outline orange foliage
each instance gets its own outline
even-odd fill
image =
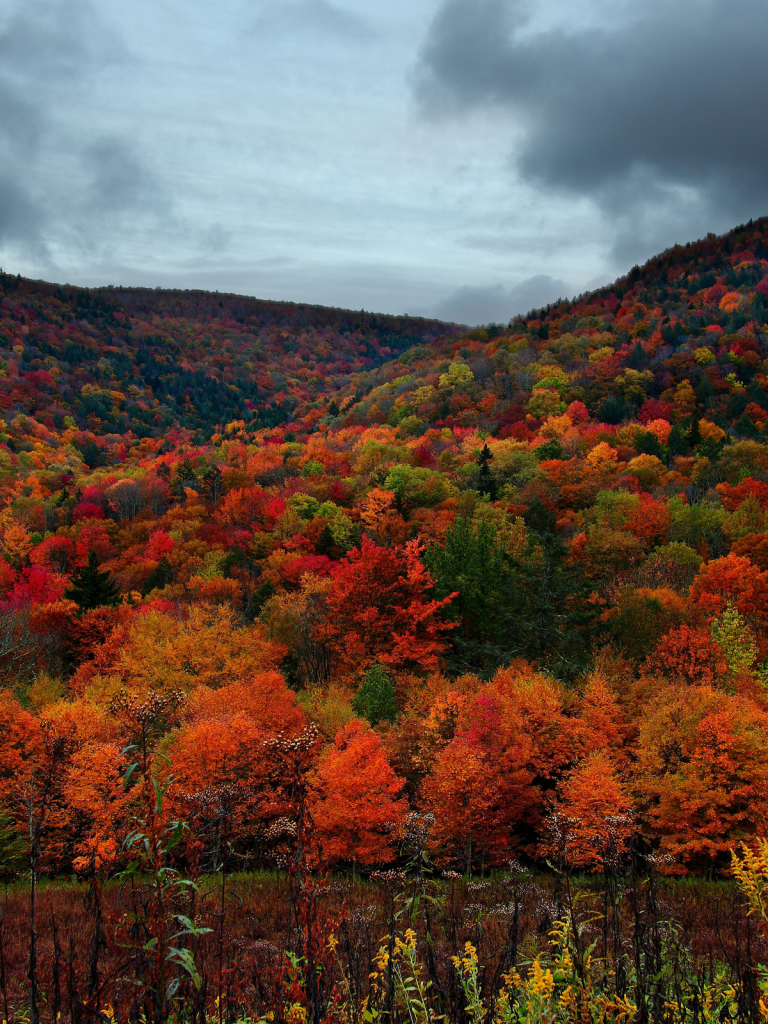
[[[562,693],[555,681],[528,671],[504,670],[466,702],[459,712],[454,739],[436,756],[433,770],[422,785],[422,805],[436,817],[433,838],[441,860],[458,860],[469,866],[475,857],[497,863],[507,858],[527,830],[540,822],[545,808],[543,787],[574,759],[580,746],[578,725],[564,714]]]
[[[718,644],[712,640],[707,630],[699,629],[684,624],[667,632],[646,662],[646,671],[652,673],[656,672],[690,684],[715,684],[727,674],[727,665],[724,653]]]
[[[556,814],[551,821],[550,827],[553,834],[544,848],[547,854],[559,856],[575,867],[597,869],[605,862],[626,852],[634,827],[631,798],[610,758],[604,751],[598,750],[588,756],[568,777],[562,786]]]
[[[366,724],[354,719],[339,731],[333,744],[322,754],[311,781],[312,797],[310,807],[320,842],[323,860],[327,863],[348,862],[371,864],[391,861],[395,853],[396,826],[403,818],[407,810],[407,801],[399,796],[405,782],[396,776],[388,762],[380,739]]]
[[[713,858],[723,858],[737,841],[765,834],[768,817],[768,714],[745,697],[728,695],[710,688],[691,688],[669,693],[647,710],[640,724],[637,773],[635,785],[650,836],[659,840],[661,850],[682,864],[682,870],[706,864]]]
[[[731,554],[747,558],[756,566],[764,572],[768,569],[768,534],[750,534],[735,541],[731,548]]]
[[[718,484],[716,488],[726,509],[731,512],[736,511],[749,495],[755,495],[762,509],[768,508],[768,483],[756,480],[751,477],[746,477],[735,486],[725,483]]]
[[[764,573],[747,558],[731,552],[728,556],[703,564],[691,587],[690,598],[692,603],[708,616],[716,616],[723,611],[729,600],[734,602],[742,615],[755,616],[764,621],[768,619],[768,573]]]

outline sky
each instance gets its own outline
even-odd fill
[[[6,271],[57,282],[199,288],[388,313],[426,315],[470,324],[501,320],[608,282],[660,250],[768,213],[768,3],[757,0],[425,0],[24,0],[0,0],[0,264]]]

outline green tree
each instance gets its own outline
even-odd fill
[[[368,670],[363,681],[354,698],[352,706],[355,713],[366,719],[373,727],[382,720],[393,721],[397,714],[397,708],[395,690],[392,679],[383,666],[377,663],[371,666]]]
[[[478,483],[478,491],[482,494],[487,494],[491,501],[495,501],[497,493],[497,484],[495,479],[490,470],[489,463],[494,457],[486,442],[476,461],[479,468]]]
[[[18,825],[11,814],[5,811],[0,813],[0,880],[7,882],[17,877],[28,867],[29,857],[29,843],[19,831]]]
[[[492,526],[483,521],[476,525],[460,515],[446,534],[444,547],[431,546],[424,560],[435,582],[437,597],[459,592],[445,613],[462,624],[452,635],[452,651],[449,657],[457,671],[474,671],[486,676],[519,656],[546,667],[564,677],[572,677],[584,668],[588,659],[591,626],[596,610],[589,600],[590,588],[564,560],[561,541],[548,531],[549,522],[544,505],[535,520],[542,533],[531,531],[528,546],[521,557],[513,558]]]
[[[98,569],[99,563],[95,550],[90,550],[87,564],[72,575],[70,587],[65,591],[65,596],[76,602],[82,611],[104,606],[118,606],[121,601],[119,591],[109,572],[103,572]]]
[[[167,557],[163,554],[156,567],[152,570],[142,586],[142,595],[147,596],[153,589],[162,589],[166,586],[174,582],[176,578],[176,574]]]

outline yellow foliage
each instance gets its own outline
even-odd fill
[[[552,415],[548,416],[546,421],[540,429],[540,433],[542,436],[560,439],[564,437],[573,426],[571,418],[566,413],[558,416]]]
[[[199,685],[214,687],[249,678],[255,673],[276,668],[284,652],[284,647],[266,639],[261,625],[239,626],[235,612],[228,606],[192,605],[186,616],[175,616],[164,612],[152,611],[131,622],[125,644],[119,651],[112,671],[120,675],[130,690],[144,692],[151,689],[161,692],[168,690],[188,691]]]
[[[601,442],[589,451],[586,457],[585,461],[588,467],[594,471],[606,473],[615,471],[617,467],[618,457],[618,453],[606,442]]]

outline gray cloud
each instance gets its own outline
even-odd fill
[[[473,325],[492,322],[506,322],[516,315],[547,304],[569,293],[568,287],[564,281],[545,275],[535,275],[508,289],[499,284],[484,287],[466,286],[459,288],[433,308],[432,315],[447,321]]]
[[[149,209],[162,207],[164,199],[162,186],[147,169],[135,149],[121,138],[105,137],[88,146],[83,155],[83,162],[89,174],[87,193],[89,205],[102,213],[117,213],[140,208]]]
[[[366,20],[361,16],[327,0],[292,0],[292,2],[279,5],[269,3],[257,20],[253,28],[254,35],[272,35],[276,33],[287,33],[294,37],[321,34],[343,40],[358,42],[367,42],[375,38],[376,33]]]
[[[52,267],[51,248],[63,239],[93,249],[105,217],[119,217],[129,211],[157,210],[165,199],[161,185],[139,156],[139,147],[131,140],[111,134],[99,134],[98,129],[70,120],[70,110],[81,104],[83,91],[93,87],[104,68],[130,60],[120,40],[106,28],[91,0],[15,0],[0,31],[0,156],[4,165],[0,179],[0,243]]]
[[[45,256],[45,247],[42,240],[40,211],[29,195],[11,174],[5,173],[0,175],[0,243],[11,242],[20,242],[31,251],[40,256]]]
[[[768,211],[768,64],[763,53],[768,32],[768,6],[761,0],[693,0],[635,5],[631,17],[605,27],[528,32],[529,11],[522,0],[444,0],[431,26],[422,53],[415,89],[425,109],[434,114],[493,106],[511,111],[520,137],[512,157],[523,178],[536,186],[594,198],[614,223],[618,258],[670,243],[670,236],[753,216]]]

